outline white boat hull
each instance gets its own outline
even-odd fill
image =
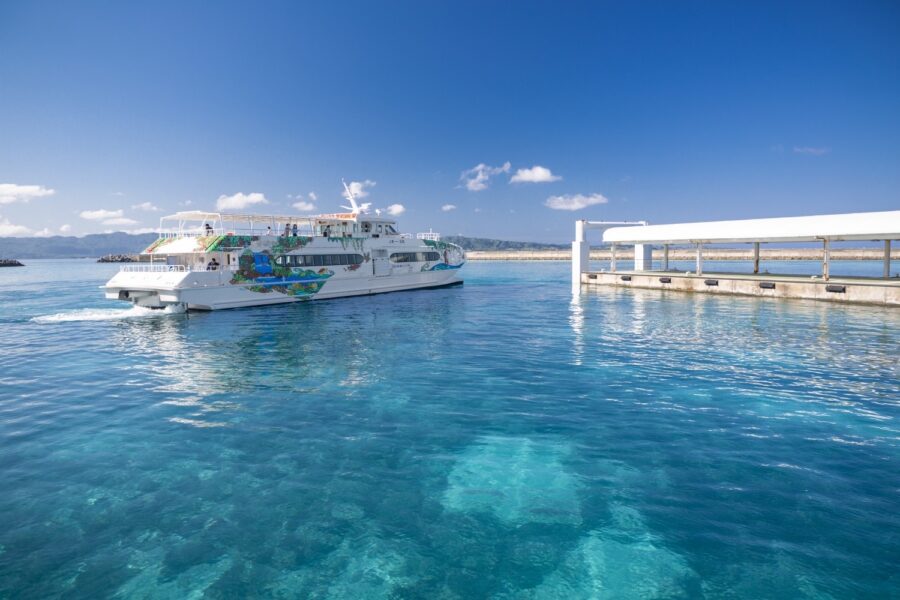
[[[326,282],[317,294],[305,297],[297,297],[275,291],[264,293],[251,291],[248,286],[231,285],[220,283],[218,273],[188,273],[179,281],[166,282],[161,280],[156,286],[143,281],[127,281],[132,278],[116,276],[105,285],[105,296],[109,299],[128,300],[138,305],[153,308],[162,308],[172,305],[181,305],[190,310],[214,310],[328,299],[450,286],[463,283],[454,270],[424,274],[392,277],[372,277],[362,280],[356,279],[351,282],[337,280]],[[211,275],[214,277],[188,277],[191,275]]]
[[[352,248],[349,242],[338,244],[334,241],[312,239],[294,251],[271,252],[272,239],[255,237],[245,247],[204,253],[165,254],[165,260],[177,256],[186,257],[177,264],[162,263],[127,265],[105,285],[105,296],[110,299],[126,300],[140,306],[155,308],[178,306],[191,310],[215,310],[336,298],[441,287],[462,283],[458,273],[465,260],[461,250],[448,244],[438,246],[408,239],[358,241]],[[356,255],[360,263],[305,267],[290,266],[292,257],[295,262],[308,257],[327,256]],[[400,251],[400,255],[430,257],[431,261],[394,262],[389,258]],[[215,270],[200,270],[212,256],[220,256],[220,266]],[[275,262],[288,259],[284,266]],[[378,249],[381,257],[372,258]],[[448,258],[455,252],[458,259]]]

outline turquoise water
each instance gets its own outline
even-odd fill
[[[567,263],[469,263],[465,287],[214,313],[163,314],[138,311],[102,300],[100,286],[117,267],[84,261],[32,262],[26,269],[0,269],[0,598],[443,598],[900,598],[900,310],[886,308],[599,288],[572,302]]]

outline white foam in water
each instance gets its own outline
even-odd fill
[[[85,321],[103,321],[155,317],[167,315],[184,313],[185,309],[180,306],[169,306],[163,309],[154,309],[135,306],[127,309],[81,309],[48,315],[39,316],[31,319],[32,322],[44,324]]]

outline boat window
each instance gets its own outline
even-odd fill
[[[286,258],[292,259],[291,266],[300,267],[327,266],[354,265],[362,264],[366,259],[360,254],[333,254],[327,255],[323,254],[321,255],[294,255]]]
[[[440,261],[440,254],[436,252],[405,252],[403,253],[393,253],[390,258],[392,262],[396,263],[413,262],[419,262]]]

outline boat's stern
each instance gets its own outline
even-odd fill
[[[177,265],[130,264],[122,267],[120,271],[107,282],[104,287],[105,298],[110,299],[128,301],[138,306],[149,308],[164,308],[168,306],[185,304],[185,300],[181,296],[181,288],[190,274],[184,267]]]

